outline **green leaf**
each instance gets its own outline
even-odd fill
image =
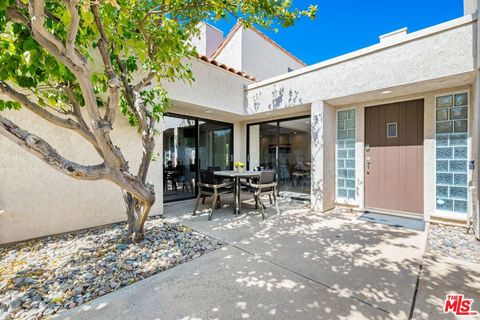
[[[37,42],[34,39],[30,38],[23,43],[23,50],[26,51],[30,51],[36,49],[38,46]]]
[[[94,20],[94,16],[92,12],[90,11],[85,11],[87,12],[83,13],[83,19],[84,19],[83,23],[83,27],[87,27],[93,24]]]

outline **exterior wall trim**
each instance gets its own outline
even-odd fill
[[[284,80],[293,78],[344,62],[355,59],[380,51],[403,44],[416,40],[463,26],[471,23],[477,20],[477,13],[474,13],[427,28],[408,34],[400,39],[384,43],[380,43],[349,53],[300,69],[296,70],[289,73],[248,85],[245,90],[247,91],[276,83]]]

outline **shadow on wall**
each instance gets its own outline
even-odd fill
[[[247,113],[252,114],[262,112],[272,111],[288,107],[292,107],[303,103],[301,98],[299,96],[299,91],[290,89],[285,93],[286,89],[283,87],[279,89],[275,85],[271,95],[271,101],[266,107],[262,107],[261,101],[263,94],[260,92],[258,92],[253,96],[252,103],[247,106]]]
[[[312,116],[311,121],[312,125],[311,126],[311,141],[312,145],[311,148],[312,152],[311,193],[311,204],[313,209],[323,211],[324,196],[323,187],[324,182],[322,173],[318,171],[318,165],[319,159],[323,158],[322,155],[324,146],[323,141],[322,125],[323,121],[323,115],[316,113]],[[322,139],[318,138],[322,135]]]

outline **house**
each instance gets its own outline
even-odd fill
[[[202,28],[201,37],[193,40],[202,56],[191,63],[196,80],[192,85],[181,83],[164,83],[175,106],[162,122],[162,134],[157,139],[157,160],[152,167],[150,178],[156,186],[157,201],[152,214],[161,214],[165,203],[195,198],[198,171],[209,167],[231,169],[233,161],[245,161],[249,168],[261,167],[275,169],[281,194],[310,201],[313,210],[326,211],[338,206],[417,216],[427,221],[466,222],[469,216],[478,216],[478,159],[480,116],[480,78],[478,0],[465,0],[463,17],[411,33],[404,29],[380,36],[378,44],[316,64],[307,66],[256,29],[246,29],[238,23],[225,38],[222,32],[206,24]],[[111,223],[124,220],[124,210],[119,188],[107,182],[75,181],[54,171],[4,138],[0,137],[0,165],[2,169],[0,187],[0,244]],[[71,133],[52,127],[23,110],[18,112],[7,112],[8,116],[32,132],[44,137],[68,157],[87,163],[97,160],[87,144]],[[125,120],[119,119],[113,138],[133,161],[131,165],[138,165],[140,150],[139,138]]]

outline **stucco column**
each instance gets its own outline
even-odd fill
[[[365,107],[356,107],[356,113],[355,152],[355,163],[356,181],[357,197],[356,201],[360,210],[365,208],[365,183],[364,179],[365,175],[365,165],[364,167],[365,159],[365,150],[364,152],[365,144]]]
[[[435,134],[436,130],[435,125],[436,112],[435,107],[435,98],[433,94],[429,94],[425,96],[424,103],[424,179],[423,177],[424,185],[424,219],[429,220],[432,213],[434,213],[436,208],[435,189],[435,184],[436,178],[435,174],[436,170],[435,165]]]
[[[246,128],[246,124],[242,122],[235,122],[234,125],[234,153],[232,161],[242,161],[240,162],[246,163],[247,157],[246,143],[247,135]]]
[[[335,141],[336,113],[334,108],[323,101],[312,102],[311,109],[311,138],[312,166],[311,189],[311,202],[312,210],[323,212],[334,208],[335,190]]]
[[[473,222],[473,227],[476,238],[480,240],[480,209],[479,192],[480,188],[479,184],[480,180],[480,169],[479,171],[480,161],[479,157],[480,153],[480,101],[480,71],[477,71],[476,80],[473,87],[472,92],[472,106],[474,110],[473,115],[474,113],[472,136],[473,134],[473,148],[472,159],[475,160],[475,170],[472,177],[473,187],[471,199],[470,210],[472,210]],[[480,21],[479,24],[480,27]]]

